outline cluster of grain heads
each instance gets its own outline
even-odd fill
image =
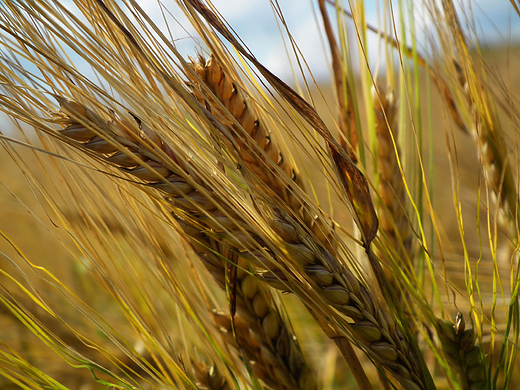
[[[483,359],[483,352],[479,345],[476,345],[476,335],[473,328],[466,329],[465,322],[462,313],[458,312],[454,323],[450,321],[442,320],[438,320],[437,326],[438,334],[442,347],[443,352],[451,369],[458,375],[460,384],[463,390],[481,390],[486,388],[486,371]]]
[[[357,282],[353,274],[343,268],[327,250],[331,247],[331,238],[323,235],[323,224],[313,231],[320,239],[316,241],[304,231],[296,219],[290,217],[284,218],[280,209],[278,217],[269,221],[270,226],[284,242],[286,251],[290,254],[290,258],[301,266],[304,273],[318,287],[317,291],[327,303],[352,319],[354,323],[351,327],[355,336],[378,358],[383,357],[381,363],[395,372],[400,363],[394,364],[398,359],[397,351],[401,349],[401,356],[405,356],[405,360],[416,361],[404,343],[387,343],[376,327],[386,326],[387,320],[376,320],[377,310],[367,300],[377,302],[377,298]],[[200,56],[198,63],[191,63],[202,81],[216,97],[236,122],[235,127],[235,139],[240,146],[243,160],[259,178],[299,216],[303,215],[304,224],[311,228],[322,220],[316,218],[309,219],[301,200],[297,198],[290,186],[281,179],[272,165],[274,161],[286,174],[290,173],[293,180],[297,177],[294,169],[288,165],[276,145],[269,137],[252,103],[245,98],[237,83],[213,57],[206,60]],[[291,281],[281,272],[276,269],[261,273],[261,279],[282,290],[290,290]],[[419,372],[419,366],[413,367],[409,364],[399,375],[405,381],[412,377],[406,371]],[[211,107],[214,100],[205,90],[195,90],[200,100],[205,94],[206,106]],[[248,258],[262,268],[269,261],[264,261],[261,255]],[[341,277],[335,278],[335,275],[343,273],[347,279],[355,279],[355,284],[342,283]],[[365,301],[358,299],[356,294],[360,294]],[[420,380],[417,375],[414,380]]]
[[[287,247],[296,249],[297,255],[289,257],[289,262],[305,266],[303,273],[308,280],[318,279],[317,292],[327,306],[343,310],[349,318],[344,317],[337,319],[341,324],[336,333],[341,336],[353,337],[378,364],[383,369],[390,373],[407,388],[426,388],[425,374],[420,357],[412,346],[413,341],[401,332],[395,318],[379,305],[377,296],[367,289],[324,248],[316,244],[299,223],[288,216],[281,220],[296,231],[296,236],[290,231],[284,232],[295,243],[288,243]],[[200,224],[214,230],[224,242],[249,253],[262,242],[255,242],[255,232],[250,230],[250,223],[241,223],[238,215],[225,207],[226,203],[223,199],[214,199],[211,188],[205,188],[204,182],[193,175],[189,181],[186,172],[192,172],[186,162],[180,161],[167,149],[159,151],[172,159],[175,166],[157,166],[158,161],[147,153],[143,154],[145,164],[127,168],[128,172],[134,174],[135,170],[139,173],[137,177],[168,193],[173,204],[181,210],[187,210],[188,225]],[[354,218],[362,233],[362,238],[367,251],[377,231],[377,220],[366,180],[332,136],[312,107],[286,85],[274,76],[253,57],[237,46],[240,51],[255,64],[289,103],[295,107],[324,138],[328,144],[337,173],[351,207]],[[141,151],[135,145],[121,142],[134,153]],[[207,8],[197,2],[197,6],[205,15],[210,15]],[[223,213],[216,218],[211,216],[211,210]],[[215,28],[222,29],[222,25],[211,19]],[[176,190],[172,186],[187,185],[186,189]],[[281,251],[278,246],[268,248],[274,253]],[[228,30],[220,30],[225,36],[230,37]],[[103,149],[104,158],[113,157],[107,155],[108,150]],[[298,284],[288,283],[294,289],[298,288]],[[203,220],[193,223],[201,214]],[[270,262],[260,257],[260,263]],[[279,264],[283,269],[285,265],[282,260]],[[316,303],[311,300],[310,307]],[[218,207],[219,202],[225,206]],[[116,154],[122,151],[114,150]]]
[[[426,388],[420,360],[404,335],[394,317],[380,305],[377,296],[364,286],[351,272],[346,269],[324,248],[316,244],[311,236],[294,220],[287,216],[273,225],[280,236],[291,259],[302,267],[305,275],[316,284],[316,290],[326,304],[334,308],[346,316],[341,319],[342,326],[350,330],[350,334],[382,368],[390,373],[404,386],[409,389]],[[196,219],[203,209],[206,213],[216,212],[214,194],[209,190],[203,193],[194,188],[194,184],[188,183],[180,171],[181,162],[177,167],[166,166],[149,149],[139,145],[137,140],[128,140],[131,129],[112,131],[110,122],[105,122],[91,111],[76,103],[61,101],[65,118],[65,134],[81,142],[80,147],[95,151],[104,159],[113,163],[115,157],[120,168],[142,180],[148,185],[166,192],[171,203],[180,210],[189,210],[191,219]],[[281,318],[270,310],[259,310],[258,306],[265,307],[265,302],[258,301],[265,297],[256,291],[255,281],[246,273],[237,276],[240,286],[237,290],[241,296],[238,308],[246,307],[261,331],[270,330],[264,335],[265,346],[270,347],[271,355],[283,359],[295,360],[290,356],[284,356],[283,352],[297,352],[298,348],[286,348],[291,342],[281,342],[280,337],[289,337],[290,331],[280,330]],[[222,225],[227,227],[226,232],[233,228],[233,221],[226,221],[225,215],[219,215],[219,219],[205,218],[199,221],[185,220],[189,227],[183,229],[211,251],[200,248],[196,250],[203,260],[214,268],[219,260],[212,258],[211,247],[203,241],[213,237],[200,237],[202,225],[223,232]],[[252,247],[243,234],[234,231],[232,235],[223,235],[229,246],[241,244],[244,251]],[[155,145],[171,158],[176,158],[170,150],[156,139]],[[102,139],[96,132],[104,133],[104,137],[116,137],[121,146]],[[301,365],[293,377],[298,384],[298,378],[307,378]],[[298,288],[290,279],[282,287]],[[162,184],[165,180],[174,187],[169,190]],[[146,136],[152,138],[154,133],[148,128]],[[143,159],[141,163],[134,158],[137,154]],[[293,363],[279,366],[290,369]],[[248,240],[253,240],[254,232],[250,232]],[[241,236],[240,241],[230,236]],[[338,330],[338,336],[347,336]],[[128,137],[116,136],[126,133]],[[234,220],[241,221],[236,214]],[[273,321],[279,326],[272,326]],[[127,161],[121,154],[127,156]]]
[[[203,193],[195,188],[195,182],[189,182],[186,173],[191,172],[190,178],[196,179],[196,175],[190,168],[188,164],[177,159],[172,150],[165,145],[154,131],[139,123],[140,133],[137,128],[137,124],[119,118],[106,122],[91,110],[80,104],[59,98],[64,117],[59,120],[65,127],[60,134],[77,141],[77,146],[93,152],[112,165],[144,182],[147,186],[160,190],[174,207],[174,216],[203,263],[222,288],[226,289],[226,264],[238,262],[237,250],[232,244],[243,244],[237,237],[242,235],[233,221],[240,219],[229,210],[218,210],[214,194],[209,189]],[[248,266],[244,263],[240,263],[243,270],[237,271],[236,284],[236,301],[238,313],[248,325],[261,347],[260,352],[246,358],[256,362],[258,368],[263,364],[267,366],[256,372],[268,375],[280,375],[277,377],[259,377],[267,382],[281,382],[288,389],[312,389],[316,386],[309,378],[314,377],[302,356],[292,331],[282,318],[269,292],[264,289],[255,278],[245,271]],[[219,233],[230,238],[227,244],[223,244],[214,236]],[[179,165],[168,163],[157,152],[164,152]],[[236,229],[235,233],[229,233],[229,229]]]
[[[401,349],[402,356],[406,356],[405,360],[414,361],[411,353],[404,344],[398,346],[397,343],[385,343],[385,339],[376,328],[385,326],[389,320],[382,315],[384,320],[376,320],[377,311],[369,301],[377,302],[377,298],[369,293],[367,289],[358,283],[353,274],[343,268],[321,245],[327,249],[331,247],[330,239],[322,234],[323,225],[312,231],[319,237],[317,246],[312,238],[299,230],[297,221],[289,217],[285,219],[281,217],[270,221],[271,226],[287,245],[287,251],[291,254],[291,258],[303,266],[303,272],[318,286],[318,290],[326,302],[355,321],[351,326],[355,335],[370,347],[375,357],[383,357],[385,366],[390,367],[398,360],[397,351]],[[269,137],[252,104],[246,100],[239,88],[237,82],[232,79],[214,57],[210,57],[207,61],[200,57],[198,63],[193,65],[201,79],[247,134],[241,136],[240,129],[235,133],[242,148],[243,159],[253,172],[259,172],[259,178],[294,211],[301,212],[304,207],[287,184],[273,174],[272,162],[276,162],[281,169],[292,176],[293,180],[297,177],[294,169],[288,165],[273,141]],[[262,279],[285,291],[291,283],[282,274],[273,270],[262,274]],[[343,272],[349,283],[342,283],[341,277],[335,279],[335,274]],[[304,216],[303,221],[309,226],[313,226],[316,219],[310,220]],[[271,161],[254,149],[259,146]],[[408,365],[407,369],[416,373],[419,368]],[[385,329],[387,335],[396,329]],[[403,377],[412,377],[402,373]]]

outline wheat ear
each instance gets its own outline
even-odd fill
[[[344,270],[340,263],[324,248],[319,246],[306,234],[293,236],[302,227],[290,218],[283,218],[274,222],[279,223],[278,230],[273,227],[280,237],[289,244],[290,261],[303,267],[304,274],[318,286],[317,292],[327,304],[339,310],[361,312],[360,316],[353,315],[354,324],[349,327],[362,332],[370,330],[362,327],[373,319],[372,325],[377,328],[385,323],[379,321],[367,309],[371,304],[376,312],[379,307],[376,297],[365,289],[353,290],[336,276]],[[334,160],[340,170],[347,174],[348,178],[343,177],[350,199],[357,207],[356,212],[364,234],[367,252],[374,232],[377,228],[376,218],[372,211],[370,198],[364,192],[362,175],[358,175],[350,160],[341,154],[334,142],[319,118],[313,115],[314,111],[291,90],[244,50],[223,25],[218,23],[211,11],[198,1],[188,1],[207,19],[210,24],[226,37],[243,55],[254,63],[265,77],[272,81],[274,87],[295,107],[307,115],[306,119],[318,129],[322,130],[322,135],[329,141]],[[397,338],[388,344],[378,329],[379,334],[372,334],[360,343],[365,349],[382,367],[390,372],[407,388],[425,388],[429,386],[426,382],[422,360],[399,330],[392,336]],[[288,287],[282,276],[271,271],[267,273],[274,284],[283,289]],[[369,297],[364,303],[355,295],[365,290]],[[351,276],[361,286],[360,282],[346,269],[344,274]],[[387,355],[376,351],[378,347],[390,353]],[[354,297],[350,306],[349,304],[351,292]],[[396,325],[395,318],[391,317],[390,321]],[[290,289],[297,290],[297,286],[292,285]],[[300,252],[291,253],[291,249],[295,249]],[[358,180],[355,184],[347,180],[354,180]],[[352,189],[360,191],[354,195]],[[359,335],[354,335],[355,339],[360,340]],[[303,301],[312,306],[313,302]]]
[[[234,239],[232,244],[236,244],[242,235],[231,220],[239,218],[227,209],[227,213],[217,210],[217,201],[208,189],[206,195],[194,188],[194,184],[186,181],[185,173],[181,176],[175,173],[175,168],[171,166],[167,167],[146,147],[137,140],[130,141],[127,137],[132,133],[131,126],[122,128],[123,121],[105,123],[97,114],[77,103],[62,100],[61,105],[68,118],[64,123],[66,127],[60,133],[81,143],[84,148],[96,152],[108,162],[144,181],[150,186],[167,194],[172,204],[178,207],[175,217],[188,237],[194,249],[217,282],[225,289],[225,270],[227,262],[238,255],[232,246],[222,244],[211,235],[204,232],[210,228],[224,235],[225,228],[236,229],[232,235]],[[280,374],[284,376],[273,378],[260,378],[267,382],[278,383],[285,389],[315,389],[315,383],[309,379],[313,377],[312,370],[307,366],[291,330],[282,319],[270,294],[248,273],[238,271],[237,276],[237,307],[240,316],[246,320],[267,355],[256,363],[264,363],[270,366],[260,372]],[[179,172],[192,171],[187,164],[175,158],[173,151],[161,142],[152,131],[141,124],[144,135],[152,138],[156,146],[179,164]],[[105,135],[114,137],[126,148],[124,153],[117,144],[111,143],[97,135],[95,131],[88,128],[89,124]],[[258,354],[249,358],[258,358]],[[212,216],[204,215],[204,211]]]
[[[343,317],[340,324],[350,330],[350,334],[354,339],[380,367],[392,374],[401,384],[405,389],[420,389],[427,388],[421,363],[421,357],[417,356],[408,339],[404,335],[394,316],[388,312],[387,308],[382,307],[375,294],[363,285],[352,272],[347,269],[333,256],[322,247],[315,244],[310,236],[304,231],[298,228],[297,222],[288,217],[279,216],[272,225],[275,231],[286,240],[285,247],[291,259],[298,262],[308,279],[315,284],[315,289],[325,303],[348,317],[350,321]],[[275,287],[286,290],[288,285],[295,289],[298,287],[291,285],[291,279],[284,279],[285,274],[280,274],[275,271],[268,271],[262,276]],[[342,336],[342,332],[338,331],[337,336]]]
[[[255,363],[255,373],[268,384],[278,383],[272,388],[297,389],[316,389],[313,371],[306,363],[293,333],[281,316],[270,293],[256,277],[245,271],[247,265],[244,259],[239,256],[236,280],[236,303],[238,315],[235,322],[246,324],[248,331],[252,332],[257,344],[261,344],[259,349],[254,351],[242,342],[237,347],[245,352],[247,358]],[[189,233],[192,239],[192,246],[214,278],[222,288],[226,288],[225,272],[226,262],[222,257],[232,255],[228,247],[218,242],[201,231],[181,222],[182,227]],[[233,334],[231,327],[229,327],[229,336]]]
[[[412,241],[411,230],[406,211],[406,191],[398,161],[400,150],[398,139],[398,130],[396,121],[397,105],[393,92],[381,93],[377,94],[374,90],[375,125],[377,140],[377,156],[379,172],[378,192],[380,196],[379,226],[384,235],[395,250],[395,255],[390,254],[395,260],[394,265],[404,269],[407,274],[411,275],[410,253]],[[389,270],[385,273],[390,282],[394,285],[396,284],[395,273]],[[383,258],[387,257],[383,253]]]
[[[231,390],[232,388],[226,379],[221,373],[215,365],[209,366],[197,361],[192,361],[192,364],[198,384],[197,389],[218,390]]]
[[[255,373],[260,378],[284,378],[285,374],[279,366],[274,366],[267,362],[263,362],[263,359],[267,359],[272,360],[273,358],[269,356],[271,352],[265,349],[265,346],[258,342],[254,332],[253,333],[247,323],[239,319],[235,319],[233,328],[231,323],[231,319],[229,315],[221,312],[214,312],[214,317],[228,343],[236,346],[237,349],[245,352],[247,357],[253,357],[251,367]],[[315,378],[312,376],[303,376],[297,389],[316,388]],[[265,383],[273,389],[283,387],[283,383],[270,381]],[[274,371],[269,373],[264,371],[267,369]],[[284,348],[291,348],[295,345],[289,345]],[[293,364],[299,365],[299,362],[294,361]],[[292,355],[297,356],[297,354]]]
[[[223,65],[212,54],[207,60],[201,55],[196,62],[192,60],[192,66],[202,81],[234,119],[230,124],[235,130],[232,134],[240,150],[242,160],[252,172],[254,176],[262,182],[291,209],[311,230],[320,243],[331,251],[335,244],[331,229],[331,223],[326,224],[322,216],[318,216],[305,206],[305,203],[298,194],[296,187],[305,190],[303,182],[299,173],[284,156],[277,144],[266,127],[265,122],[261,117],[254,101],[247,98],[237,80],[233,78]],[[202,87],[196,93],[199,97],[209,101],[213,100]],[[212,107],[218,107],[218,104],[207,104]]]
[[[479,345],[476,345],[476,336],[473,328],[465,329],[465,322],[462,313],[458,312],[454,323],[450,321],[442,320],[438,320],[438,332],[443,351],[452,369],[458,374],[463,390],[476,390],[486,388],[486,369],[482,358],[483,353]]]
[[[453,3],[449,1],[443,1],[442,5],[451,36],[460,60],[454,60],[455,73],[462,88],[471,112],[473,124],[473,133],[479,147],[479,152],[484,170],[484,177],[494,196],[498,206],[498,222],[510,237],[515,237],[514,227],[518,224],[520,214],[519,199],[510,161],[508,161],[509,154],[492,100],[482,81],[486,74],[477,75],[475,67],[471,58],[466,36],[460,22]]]

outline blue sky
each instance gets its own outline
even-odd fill
[[[213,0],[212,2],[259,60],[275,73],[285,79],[291,78],[286,51],[276,20],[273,9],[269,0]],[[291,33],[316,77],[321,78],[328,76],[328,52],[324,49],[322,31],[317,8],[317,0],[279,0],[277,4],[281,9]],[[475,15],[479,37],[489,44],[520,42],[520,17],[516,14],[508,0],[464,0],[464,5]],[[168,8],[187,30],[187,33],[176,23],[169,23],[174,35],[180,39],[177,43],[180,50],[187,55],[196,52],[197,43],[189,38],[189,34],[194,34],[194,30],[186,23],[180,11],[165,3]],[[381,1],[365,1],[367,22],[375,26],[379,24],[378,12],[381,13]],[[369,55],[374,66],[381,56],[381,46],[376,34],[369,33],[368,38]],[[162,19],[157,2],[152,0],[141,0],[142,7],[157,21]],[[416,17],[415,21],[418,40],[424,42],[426,38],[424,31],[431,25],[427,18]],[[421,1],[415,1],[414,6],[418,15],[425,15],[426,11]],[[398,17],[398,12],[396,8],[393,13]],[[398,2],[394,1],[394,6],[398,7]],[[330,12],[333,13],[334,9],[330,7]],[[405,4],[411,0],[403,0]]]
[[[211,0],[215,6],[259,60],[282,79],[290,83],[293,76],[288,65],[290,63],[270,0]],[[328,51],[322,33],[321,22],[317,8],[317,0],[278,0],[277,5],[281,8],[289,29],[313,74],[319,81],[328,81],[330,76]],[[491,45],[499,44],[520,44],[520,17],[516,14],[508,0],[456,0],[465,2],[475,16],[479,38]],[[171,31],[179,49],[185,56],[194,55],[200,50],[200,42],[195,37],[195,32],[173,0],[160,0],[170,13],[168,27],[164,21],[158,0],[137,0],[141,6],[164,32]],[[369,33],[368,50],[372,68],[382,63],[382,45],[376,34]],[[375,26],[379,25],[378,8],[383,0],[371,0],[365,2],[367,22]],[[427,19],[418,17],[415,21],[419,41],[425,41],[425,31],[430,25]],[[88,78],[96,80],[94,73],[85,64],[85,68],[77,64]],[[422,1],[414,1],[414,6],[418,14],[426,14],[421,7]],[[73,0],[60,0],[71,5],[72,10]],[[396,7],[399,0],[393,0]],[[414,0],[400,0],[406,3]],[[399,13],[395,10],[396,18]]]
[[[282,37],[279,24],[270,0],[211,0],[214,5],[259,60],[272,71],[283,79],[288,81],[292,79],[289,63],[295,64],[293,56],[290,61],[286,49],[292,52],[290,47],[285,47],[289,42],[284,31],[285,41]],[[326,80],[329,76],[329,53],[326,45],[316,0],[278,0],[274,4],[281,9],[290,32],[309,67],[317,79]],[[458,5],[458,1],[464,1],[466,8],[471,10],[475,17],[480,38],[492,45],[498,43],[520,43],[520,17],[516,14],[508,0],[454,0]],[[169,30],[180,52],[186,56],[196,54],[199,50],[201,42],[197,39],[195,31],[188,22],[174,0],[136,0],[144,10],[166,35]],[[416,13],[415,26],[418,42],[427,42],[425,32],[431,25],[427,18],[419,16],[427,13],[422,1],[413,1]],[[384,55],[381,41],[376,34],[368,32],[368,52],[372,68],[384,63],[381,59]],[[387,0],[368,0],[365,4],[367,22],[375,26],[379,25],[382,12],[382,3]],[[398,0],[393,0],[394,14],[399,24]],[[70,5],[70,9],[74,11],[73,0],[60,0]],[[94,76],[91,70],[84,69],[86,75],[90,77]],[[329,6],[330,15],[333,19],[334,7]],[[412,0],[401,0],[406,7]],[[425,51],[424,46],[419,43],[419,50]],[[161,12],[161,4],[168,12]],[[351,33],[351,40],[355,42],[355,36]],[[166,13],[168,22],[163,21]]]

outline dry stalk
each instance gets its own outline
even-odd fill
[[[77,103],[61,101],[62,109],[69,118],[64,120],[65,128],[60,133],[80,143],[82,147],[97,153],[110,163],[143,181],[149,186],[160,190],[168,196],[168,200],[178,209],[174,212],[174,216],[188,237],[193,248],[217,282],[225,289],[226,264],[237,261],[237,253],[233,246],[238,242],[238,235],[243,236],[231,220],[239,218],[230,211],[226,213],[217,210],[216,200],[209,190],[204,195],[182,176],[175,173],[175,168],[171,166],[166,167],[157,156],[150,152],[150,148],[136,140],[131,141],[127,138],[135,132],[131,123],[119,120],[118,122],[105,122],[93,112]],[[258,360],[258,354],[247,358],[268,366],[260,372],[281,375],[273,378],[260,377],[263,381],[280,384],[275,388],[290,389],[313,389],[316,385],[311,379],[315,376],[305,362],[292,331],[282,318],[271,296],[254,277],[243,271],[238,271],[236,285],[238,314],[248,325],[262,347],[265,356]],[[144,136],[154,141],[155,145],[177,163],[179,171],[190,172],[195,176],[189,166],[176,158],[172,150],[159,140],[155,133],[141,123],[140,127]],[[235,229],[233,242],[224,244],[214,238],[215,231],[223,236],[228,233],[227,229]],[[125,147],[124,153],[119,145],[111,143],[97,135],[95,131],[89,129],[89,124],[106,136],[112,136]],[[205,233],[210,229],[214,235]],[[243,260],[240,266],[245,267]]]
[[[339,107],[339,127],[341,135],[340,142],[342,146],[349,154],[353,162],[357,162],[357,150],[358,146],[357,133],[357,125],[355,116],[354,93],[347,77],[348,71],[340,54],[329,18],[327,12],[325,0],[319,0],[319,6],[331,54],[333,75],[334,75],[334,84]]]
[[[438,320],[438,334],[442,345],[442,349],[451,368],[456,372],[460,379],[460,383],[463,390],[477,390],[486,388],[486,379],[485,381],[486,369],[482,358],[483,354],[480,346],[476,342],[476,336],[473,328],[469,329],[465,329],[465,322],[462,313],[458,312],[454,323],[450,321],[442,320]]]
[[[202,81],[233,118],[229,124],[235,129],[232,133],[235,141],[239,147],[242,160],[252,172],[254,176],[264,184],[292,210],[311,230],[319,242],[330,251],[336,246],[331,230],[331,222],[325,223],[323,216],[317,216],[307,207],[294,187],[305,188],[300,175],[297,171],[283,155],[275,140],[271,138],[270,133],[260,115],[253,100],[248,99],[236,80],[230,74],[222,64],[212,55],[207,60],[201,55],[196,62],[192,60],[192,66]],[[208,106],[218,108],[219,104],[211,104],[214,100],[204,88],[194,90],[201,100],[206,101]]]
[[[407,216],[406,203],[407,195],[398,161],[400,150],[398,142],[398,130],[396,121],[397,105],[393,92],[374,94],[375,122],[378,148],[377,149],[377,157],[379,169],[379,175],[378,192],[381,200],[379,218],[380,230],[395,250],[395,254],[389,254],[394,260],[394,266],[404,269],[406,274],[411,275],[412,271],[412,265],[410,261],[410,253],[412,245],[412,238],[410,226]],[[396,286],[395,273],[388,269],[386,275],[391,284]],[[383,259],[388,255],[383,254]]]

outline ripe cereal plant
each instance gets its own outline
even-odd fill
[[[143,3],[134,0],[6,1],[0,5],[0,108],[9,120],[1,130],[0,297],[0,387],[8,389],[341,389],[514,389],[520,386],[516,357],[519,329],[518,290],[518,186],[517,115],[515,91],[499,80],[510,78],[505,66],[493,68],[475,30],[472,9],[451,1],[381,2],[381,30],[367,24],[364,3],[323,0],[304,4],[315,10],[325,42],[323,64],[330,63],[332,87],[313,78],[284,17],[291,10],[276,1],[264,3],[273,10],[297,67],[295,80],[282,80],[256,57],[210,1],[182,0],[158,5],[163,17],[157,21],[145,12]],[[194,34],[192,53],[181,53],[172,28],[184,23],[183,35]],[[419,9],[428,20],[427,42],[420,41],[412,22]],[[371,63],[372,42],[384,49],[384,64]],[[515,1],[510,3],[512,18],[520,17]]]

